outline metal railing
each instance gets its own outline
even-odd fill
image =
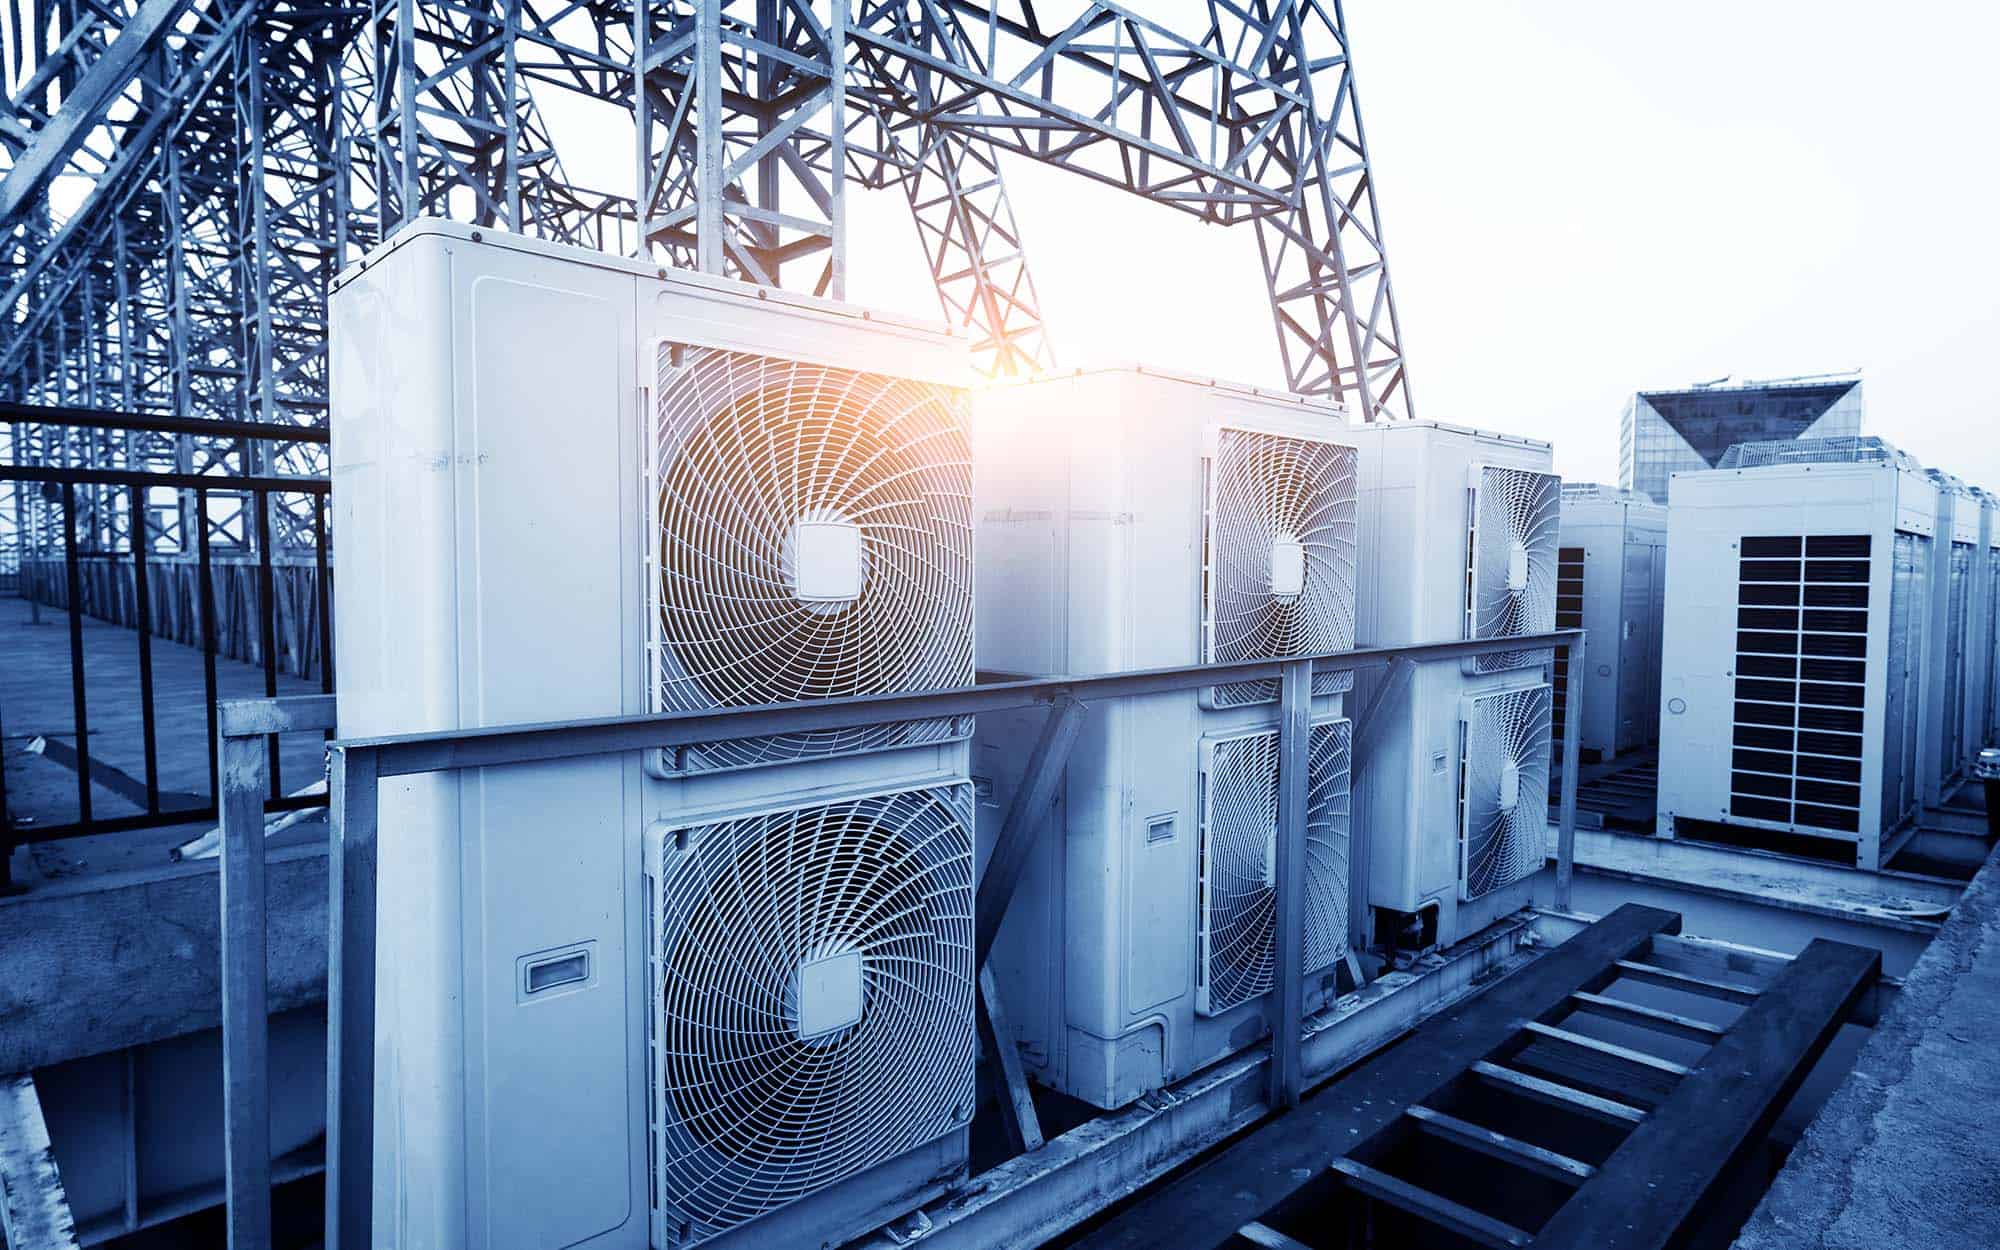
[[[0,741],[37,730],[42,751],[75,771],[74,818],[29,823],[9,817],[6,753],[0,750],[0,888],[7,884],[8,857],[16,844],[215,819],[221,807],[221,750],[216,707],[223,692],[221,665],[234,659],[260,670],[263,695],[278,696],[282,675],[315,683],[323,694],[334,690],[328,526],[329,484],[325,477],[182,472],[40,464],[0,464],[0,483],[12,487],[13,593],[29,600],[36,616],[51,609],[67,627],[68,691],[47,696],[69,700],[67,724],[49,708],[0,707]],[[324,444],[324,430],[155,416],[38,408],[0,404],[0,421],[122,438],[234,440],[239,449],[261,440],[287,445]],[[191,712],[193,699],[172,694],[173,675],[156,673],[160,643],[198,647],[207,756],[206,790],[168,791],[162,784],[162,713]],[[106,659],[88,668],[87,619],[130,628],[136,641],[130,695],[121,690],[113,708],[102,707]],[[324,795],[288,795],[276,737],[268,740],[267,811],[324,805]],[[123,732],[136,704],[138,737],[116,762],[95,732],[108,720]],[[106,788],[123,800],[120,814],[104,814],[97,792]]]
[[[331,798],[325,1245],[334,1250],[367,1247],[372,1224],[378,788],[385,778],[652,750],[750,737],[1044,707],[1049,714],[975,892],[975,968],[983,966],[1090,703],[1250,680],[1278,681],[1280,752],[1275,954],[1267,1101],[1273,1109],[1294,1106],[1309,1083],[1301,1064],[1306,764],[1314,671],[1391,670],[1353,721],[1354,765],[1363,768],[1385,704],[1415,668],[1487,653],[1545,649],[1581,665],[1586,640],[1582,629],[1541,635],[1378,648],[1291,659],[1006,682],[943,691],[334,741],[328,749],[328,791]],[[230,1241],[236,1248],[267,1244],[270,1224],[263,816],[265,754],[256,745],[271,734],[328,730],[334,722],[332,697],[231,702],[218,711],[224,795],[221,873],[225,1119]],[[1572,889],[1579,725],[1572,683],[1563,737],[1554,902],[1567,911]],[[1367,917],[1367,831],[1355,829],[1350,846],[1350,921],[1358,933]]]

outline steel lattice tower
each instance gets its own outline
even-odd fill
[[[1204,219],[1254,230],[1287,382],[1293,390],[1339,398],[1369,421],[1413,412],[1339,0],[1205,0],[1199,22],[1177,31],[1105,0],[1074,0],[1056,20],[1025,0],[547,0],[372,0],[318,7],[282,0],[21,0],[4,11],[6,112],[0,116],[0,399],[43,405],[312,424],[325,421],[325,296],[335,271],[412,214],[436,214],[769,283],[842,294],[847,263],[846,187],[903,189],[946,317],[972,334],[984,369],[1002,375],[1053,364],[1024,248],[1002,175],[1003,156],[1049,163]],[[21,462],[170,467],[185,472],[319,473],[318,450],[257,451],[239,441],[0,424],[0,455]],[[627,187],[585,187],[568,173],[579,135],[601,146],[607,122],[630,132],[633,172]],[[112,542],[126,521],[106,507],[82,529]]]

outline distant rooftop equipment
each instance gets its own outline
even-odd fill
[[[973,804],[964,727],[922,724],[704,746],[650,759],[587,758],[406,779],[381,791],[379,1068],[375,1238],[380,1244],[650,1250],[847,1242],[937,1195],[963,1176],[974,1093]],[[340,722],[350,735],[461,728],[965,684],[972,675],[971,469],[964,341],[892,316],[429,220],[404,229],[346,276],[332,298],[333,466],[341,541]]]
[[[1933,694],[1925,713],[1931,765],[1927,772],[1925,803],[1939,804],[1952,785],[1963,776],[1984,743],[1975,726],[1985,716],[1981,704],[1986,678],[1985,633],[1991,626],[1974,620],[1973,606],[1988,598],[1986,554],[1989,542],[1984,504],[1978,493],[1954,475],[1934,468],[1925,471],[1939,490],[1938,531],[1949,536],[1949,546],[1941,542],[1937,552],[1940,567],[1934,627],[1939,645],[1928,676]]]
[[[1881,867],[1925,798],[1925,711],[1934,692],[1926,676],[1935,657],[1932,593],[1942,575],[1936,557],[1940,520],[1938,487],[1909,458],[1878,439],[1840,439],[1755,445],[1735,456],[1746,467],[1677,475],[1669,511],[1668,572],[1661,691],[1659,832],[1697,836],[1707,826],[1732,826],[1768,841],[1774,835],[1805,837],[1866,870]]]
[[[1357,459],[1343,411],[1332,405],[1149,370],[1107,369],[988,389],[975,399],[981,667],[1018,675],[1102,672],[1322,653],[1354,645]],[[1279,731],[1274,681],[1092,703],[1085,714],[1050,821],[1068,834],[1039,836],[989,959],[1029,1074],[1040,1083],[1102,1108],[1120,1107],[1262,1038],[1273,975]],[[1306,1009],[1332,998],[1335,966],[1350,947],[1349,723],[1343,715],[1344,674],[1320,676],[1308,744],[1305,916]],[[1045,712],[981,716],[974,745],[982,852],[1011,805]]]
[[[1858,374],[1732,383],[1725,379],[1681,389],[1637,392],[1627,401],[1620,425],[1620,485],[1665,504],[1670,480],[1674,474],[1718,467],[1723,454],[1736,443],[1861,434],[1864,417],[1862,381]]]
[[[1562,488],[1556,627],[1588,630],[1586,670],[1581,676],[1580,757],[1586,762],[1612,759],[1658,740],[1661,625],[1664,607],[1667,509],[1636,492],[1597,484],[1565,483]],[[1554,707],[1553,743],[1560,744],[1564,730],[1565,693],[1572,677],[1567,656],[1558,656],[1553,665]]]
[[[1357,820],[1369,839],[1369,897],[1378,940],[1450,944],[1526,904],[1545,859],[1552,692],[1543,675],[1550,653],[1525,651],[1492,654],[1477,662],[1420,664],[1381,695],[1380,727],[1364,750],[1355,783]],[[1561,490],[1545,443],[1428,422],[1356,428],[1361,457],[1358,646],[1377,646],[1542,633],[1555,628]],[[1373,674],[1357,683],[1357,698],[1370,699],[1387,677]]]

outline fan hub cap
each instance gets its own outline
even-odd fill
[[[808,1043],[831,1040],[833,1036],[860,1022],[865,998],[862,956],[858,949],[849,948],[817,953],[800,960],[793,978],[793,1029],[799,1041]]]
[[[1510,544],[1508,556],[1507,585],[1510,592],[1518,596],[1528,588],[1530,577],[1530,554],[1526,545],[1517,539]]]
[[[860,526],[837,511],[823,508],[794,520],[787,538],[784,568],[789,591],[807,610],[824,615],[842,610],[860,598],[867,574],[866,546]]]
[[[1303,593],[1306,574],[1306,554],[1304,544],[1296,537],[1287,533],[1280,533],[1272,537],[1270,551],[1270,590],[1273,597],[1284,602],[1295,600]]]

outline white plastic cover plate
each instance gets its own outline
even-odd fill
[[[1510,546],[1508,572],[1508,590],[1518,595],[1528,587],[1530,575],[1530,553],[1523,543],[1516,541]]]
[[[794,595],[800,600],[826,602],[852,602],[860,597],[863,579],[862,534],[860,527],[848,521],[801,520],[794,524]]]
[[[801,961],[796,977],[796,1032],[800,1041],[807,1041],[848,1027],[861,1021],[863,1006],[863,965],[860,950],[850,950],[821,958]]]
[[[1306,554],[1304,545],[1297,538],[1287,535],[1277,535],[1271,539],[1270,568],[1271,595],[1280,598],[1295,598],[1302,594],[1305,586]]]

